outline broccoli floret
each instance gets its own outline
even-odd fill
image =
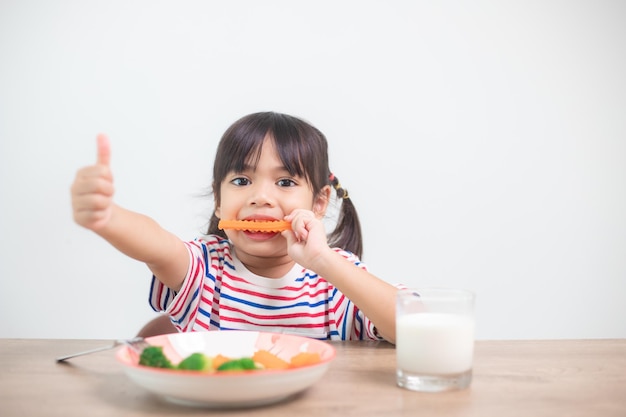
[[[178,369],[184,370],[203,371],[213,371],[212,358],[202,353],[192,353],[192,354],[183,359],[178,365]]]
[[[173,369],[174,367],[170,361],[165,355],[161,346],[149,346],[143,350],[140,356],[139,363],[141,365],[152,367],[162,368],[169,369]]]
[[[258,369],[253,359],[248,357],[244,357],[244,358],[232,360],[226,362],[219,366],[217,370],[220,371],[236,371],[253,370]]]

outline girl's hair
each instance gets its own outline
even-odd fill
[[[223,135],[217,149],[213,170],[212,192],[219,207],[221,197],[220,185],[228,173],[243,171],[246,166],[256,166],[260,157],[263,140],[268,135],[274,140],[279,157],[290,175],[304,177],[311,186],[314,196],[321,192],[323,186],[330,185],[335,189],[337,198],[342,202],[335,229],[328,235],[329,245],[347,250],[361,257],[363,248],[360,222],[355,208],[346,190],[342,188],[338,180],[329,169],[327,140],[321,131],[305,121],[290,115],[272,112],[260,112],[245,116],[231,125]],[[219,220],[213,211],[207,233],[226,237],[224,231],[217,228]]]

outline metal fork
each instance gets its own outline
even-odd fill
[[[124,345],[129,347],[139,354],[149,345],[143,337],[137,337],[130,339],[122,339],[114,341],[111,345],[109,345],[89,350],[75,353],[55,358],[57,362],[62,362],[68,359],[89,354],[112,349],[119,346]]]

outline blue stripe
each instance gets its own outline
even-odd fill
[[[175,296],[175,292],[174,295],[172,295],[173,291],[168,287],[166,287],[165,296],[163,304],[163,307],[164,305],[166,309],[170,302],[170,299],[173,299]]]
[[[301,282],[305,280],[312,280],[317,278],[318,276],[318,274],[312,273],[312,274],[307,270],[304,276],[300,277],[294,280],[297,282]]]
[[[207,278],[213,282],[214,286],[215,286],[216,281],[216,277],[207,270],[205,275],[206,277]]]
[[[163,285],[159,282],[158,284],[156,277],[152,275],[151,283],[149,293],[149,304],[152,309],[156,312],[160,312],[164,311],[169,303],[170,298],[172,297],[171,294],[172,291],[166,286],[165,296],[161,299],[154,300],[153,297],[155,297],[154,290],[159,285]]]
[[[361,315],[360,315],[357,311],[356,320],[359,324],[360,329],[360,333],[359,340],[363,340],[364,329],[363,322]]]
[[[153,275],[152,277],[150,289],[149,294],[149,304],[154,311],[159,312],[160,310],[160,305],[158,309],[157,307],[156,309],[155,304],[153,301],[154,290],[155,282],[155,276]],[[157,305],[158,303],[158,302],[156,303]]]
[[[210,279],[214,282],[216,281],[214,276],[210,273],[211,267],[210,269],[211,261],[210,254],[217,254],[217,258],[220,262],[224,260],[223,256],[220,256],[220,252],[215,249],[208,250],[207,245],[203,243],[201,246],[203,253],[203,265],[205,269],[204,273],[206,277]]]
[[[255,303],[248,300],[243,299],[231,296],[232,295],[221,293],[221,298],[223,298],[238,302],[238,303],[247,305],[255,307],[262,309],[271,310],[277,310],[290,309],[296,307],[306,306],[315,307],[322,305],[327,305],[329,301],[325,299],[315,303],[311,303],[306,301],[300,302],[294,304],[279,306],[270,306],[263,304]]]
[[[208,273],[209,269],[207,266],[210,265],[210,260],[209,260],[207,248],[205,244],[202,244],[201,246],[203,253],[203,257],[205,269],[205,274]]]
[[[333,288],[333,290],[331,294],[328,299],[330,303],[331,302],[333,301],[338,290],[336,289],[338,288]]]
[[[211,315],[211,313],[206,311],[205,309],[199,308],[198,311],[200,314],[210,319]]]
[[[341,339],[343,340],[347,340],[346,333],[348,317],[350,310],[349,305],[350,307],[351,302],[348,298],[348,304],[347,302],[346,307],[344,310],[344,316],[341,327],[342,328],[342,332]]]
[[[193,301],[198,298],[199,292],[201,288],[196,288],[191,299],[187,304],[186,308],[183,314],[177,322],[179,324],[186,320],[187,315],[188,315],[191,308],[191,306],[195,304]]]

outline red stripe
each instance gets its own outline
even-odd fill
[[[255,314],[248,311],[243,310],[229,306],[223,305],[220,307],[221,311],[229,311],[257,319],[270,320],[300,318],[313,318],[322,317],[326,316],[326,312],[322,311],[315,313],[307,313],[303,312],[295,313],[283,314],[269,315]],[[223,320],[227,318],[227,315],[226,317],[222,315]]]
[[[197,324],[198,325],[206,330],[210,330],[210,326],[204,322],[199,320],[196,321],[192,323],[194,323],[194,328]]]
[[[190,276],[185,283],[185,287],[181,288],[177,298],[178,298],[177,302],[172,308],[172,315],[176,315],[180,313],[182,309],[185,305],[184,301],[189,298],[189,294],[195,286],[196,280],[200,275],[202,263],[201,259],[192,257],[192,266],[191,264],[192,271]]]
[[[222,318],[222,321],[229,323],[242,323],[262,327],[277,327],[277,323],[270,323],[266,324],[248,321],[243,319],[233,318]],[[296,324],[298,323],[293,324],[281,323],[278,327],[291,328],[305,328],[309,329],[316,328],[327,328],[328,324],[326,323],[322,324],[322,323],[313,324],[307,323],[309,324]]]
[[[153,303],[157,305],[162,309],[164,309],[168,306],[164,306],[163,294],[163,290],[164,286],[155,276],[156,284],[156,293],[155,297],[156,297],[155,301],[157,302]]]
[[[196,322],[195,318],[196,316],[197,310],[195,310],[190,314],[186,327],[185,325],[185,330],[186,332],[190,325],[192,325]]]
[[[313,293],[297,293],[293,296],[275,295],[270,295],[256,291],[249,290],[237,287],[232,286],[222,281],[222,292],[225,287],[237,294],[245,294],[257,297],[262,299],[273,300],[290,301],[294,301],[298,299],[303,297],[310,298],[314,298],[322,294],[328,293],[326,288],[316,291],[318,292]]]
[[[277,289],[285,291],[289,291],[300,292],[305,291],[305,288],[317,289],[318,286],[323,286],[325,287],[317,292],[323,292],[327,291],[329,287],[335,288],[325,280],[319,276],[312,284],[310,280],[302,281],[302,285],[298,286],[288,286],[277,288]],[[251,284],[241,277],[232,275],[228,270],[223,270],[223,275],[228,278],[232,281],[247,284]]]

